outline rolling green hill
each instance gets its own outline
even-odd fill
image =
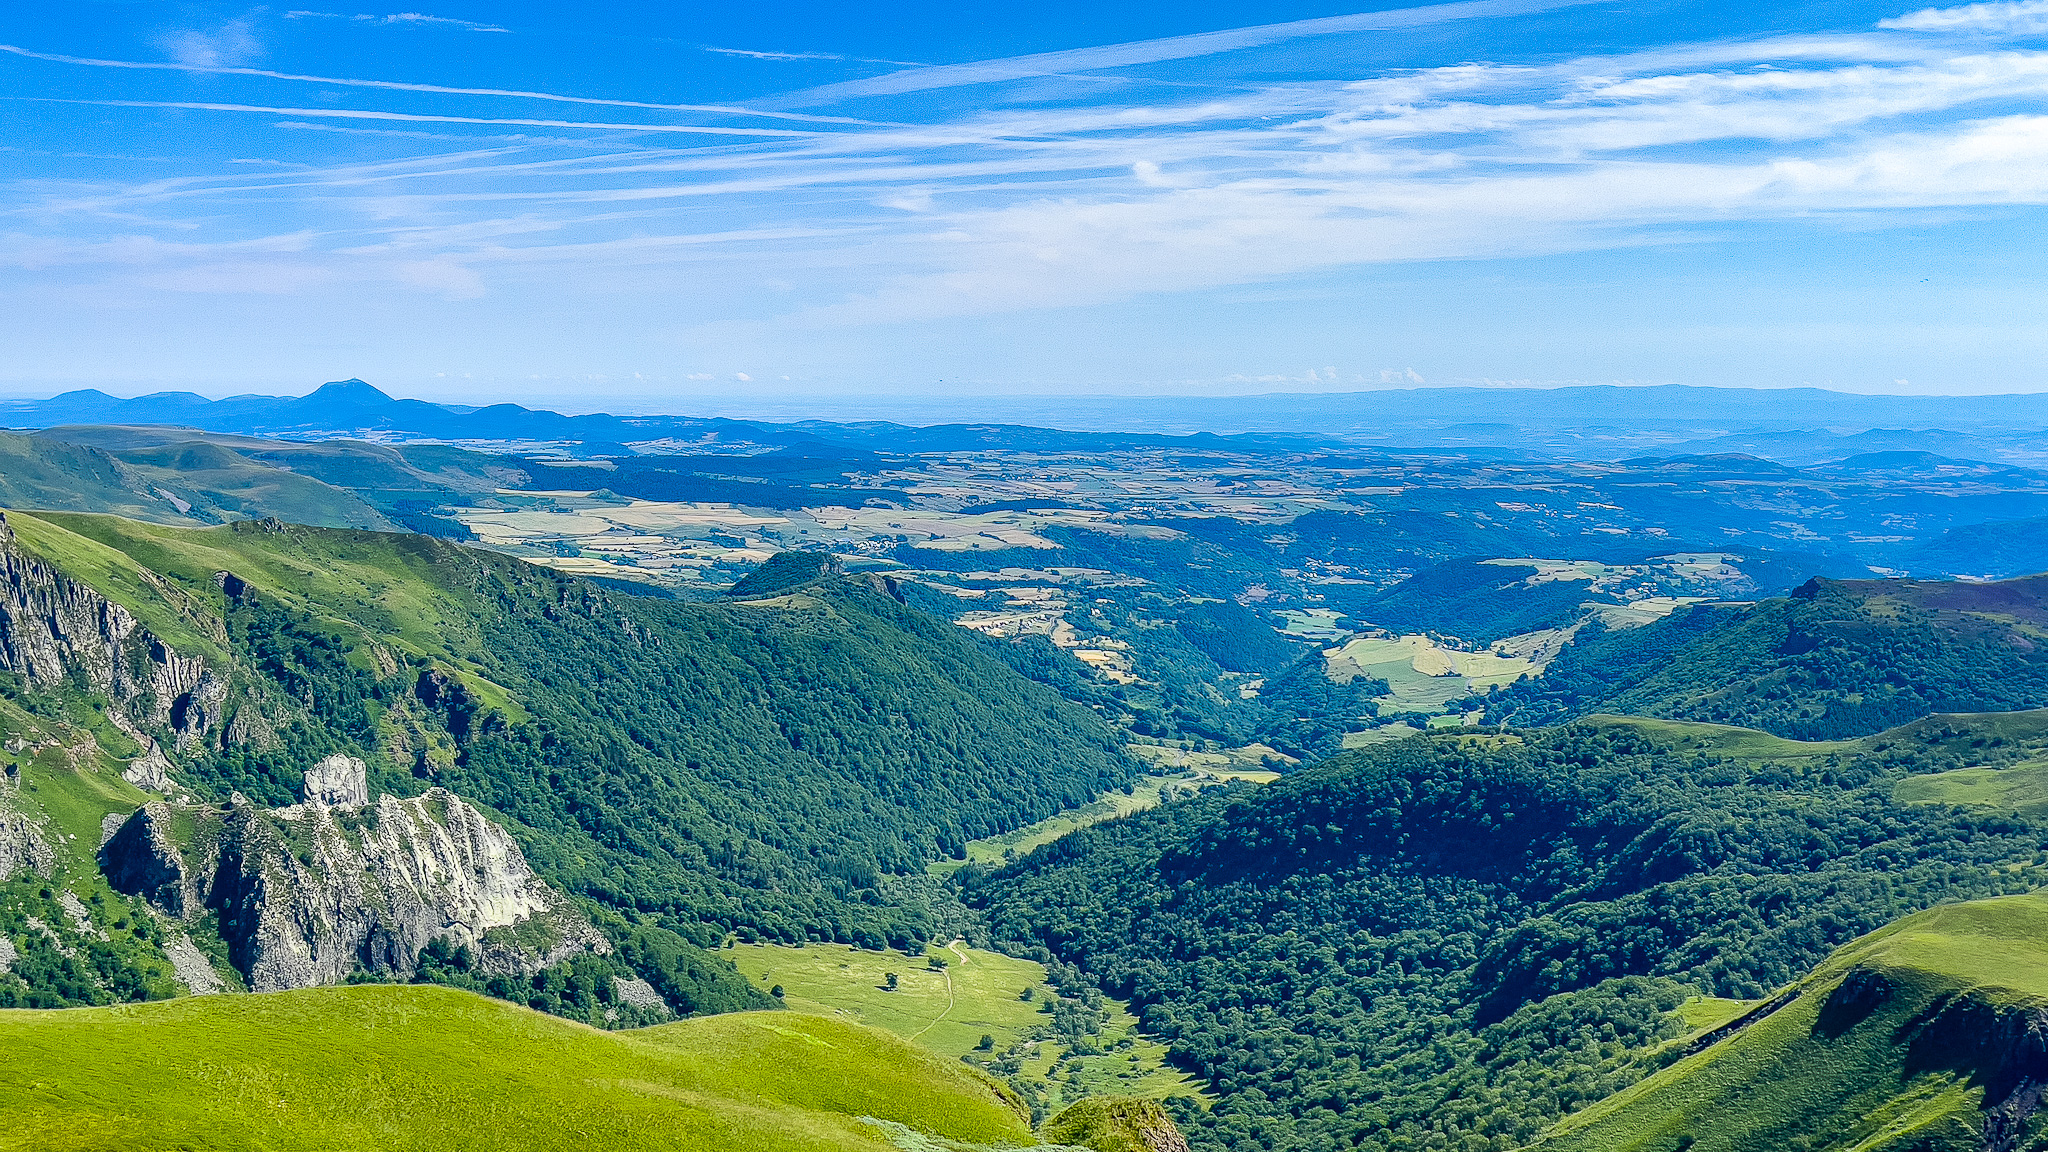
[[[272,1149],[282,1147],[517,1150],[574,1147],[633,1149],[877,1150],[932,1147],[911,1134],[1003,1147],[1035,1143],[1017,1101],[990,1078],[877,1030],[794,1012],[726,1015],[626,1032],[605,1033],[472,994],[438,988],[344,987],[250,996],[206,997],[114,1008],[0,1012],[0,1149],[38,1150],[128,1148]]]
[[[2048,705],[2048,576],[1986,584],[1915,581],[1810,581],[1788,597],[1746,605],[1701,604],[1642,627],[1612,632],[1591,625],[1538,676],[1485,696],[1486,722],[1537,727],[1599,711],[1748,726],[1807,741],[1865,735],[1933,713],[2025,709]]]
[[[379,529],[391,528],[393,523],[354,493],[243,455],[217,444],[194,441],[152,443],[127,449],[50,437],[0,433],[0,506],[61,511],[102,512],[164,523],[194,525],[268,516],[312,524]]]
[[[1698,1015],[1686,1002],[1764,999],[1859,934],[1942,901],[2026,892],[2048,882],[2041,846],[2048,827],[2030,808],[1928,803],[1911,786],[1956,770],[2022,771],[2048,751],[2048,722],[2037,714],[1935,717],[1856,741],[1805,743],[1732,727],[1604,716],[1554,730],[1441,732],[1358,749],[1259,787],[1221,791],[1080,830],[1004,867],[962,869],[967,900],[986,914],[993,938],[1073,964],[1121,999],[1220,1097],[1212,1112],[1178,1116],[1197,1148],[1422,1150],[1447,1146],[1505,1152],[1539,1136],[1553,1122],[1659,1068]]]
[[[2039,1114],[2041,1076],[2048,1058],[2038,1024],[2048,1003],[2048,896],[2026,895],[1939,907],[1903,919],[1842,947],[1800,981],[1732,1022],[1690,1041],[1684,1060],[1572,1117],[1534,1147],[1542,1152],[1640,1152],[1680,1148],[1701,1152],[1736,1152],[1760,1148],[1796,1148],[1816,1152],[2001,1152],[2040,1146],[2048,1118]]]

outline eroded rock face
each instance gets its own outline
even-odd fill
[[[107,695],[138,722],[170,728],[180,745],[197,740],[222,718],[229,685],[202,660],[174,652],[124,608],[24,551],[0,514],[0,667],[39,685],[55,684],[74,668],[91,687]]]
[[[6,806],[4,798],[0,798],[0,881],[27,870],[48,877],[54,866],[54,852],[36,822]]]
[[[404,977],[414,971],[422,947],[439,936],[471,946],[482,972],[524,976],[582,952],[607,952],[610,946],[567,900],[536,878],[510,834],[457,797],[438,787],[410,800],[384,796],[373,805],[339,807],[317,801],[269,811],[248,804],[183,808],[154,802],[135,814],[102,848],[102,863],[112,884],[186,920],[216,912],[233,962],[255,992],[339,983],[357,968]]]
[[[302,794],[307,802],[335,807],[360,808],[369,803],[366,765],[362,760],[340,754],[328,755],[305,772]]]

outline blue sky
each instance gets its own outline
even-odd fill
[[[74,1],[0,13],[0,391],[293,391],[346,375],[431,399],[542,401],[572,408],[726,409],[786,397],[1270,392],[1448,384],[1666,383],[1927,392],[2047,390],[2048,0],[1946,6],[1486,0],[1430,6],[1289,3],[784,5],[452,4],[310,8]]]

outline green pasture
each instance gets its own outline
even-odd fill
[[[1200,1085],[1165,1064],[1165,1047],[1138,1034],[1136,1019],[1120,1003],[1106,1000],[1100,1055],[1073,1056],[1055,1040],[1033,1038],[1050,1032],[1051,1017],[1041,1009],[1056,994],[1046,986],[1045,968],[1034,962],[957,944],[931,950],[947,964],[943,970],[932,968],[928,958],[895,951],[871,951],[840,944],[779,945],[738,943],[722,952],[759,988],[782,987],[790,1009],[858,1022],[893,1033],[949,1058],[998,1055],[1016,1050],[1022,1059],[1021,1079],[1053,1085],[1071,1083],[1091,1094],[1162,1096],[1201,1093]],[[898,976],[896,991],[888,990],[888,974]],[[978,1047],[984,1035],[992,1039],[988,1050]]]
[[[228,1149],[555,1150],[871,1150],[897,1147],[867,1116],[941,1139],[1004,1147],[1036,1143],[1015,1098],[981,1072],[879,1031],[822,1016],[767,1011],[710,1017],[629,1032],[602,1032],[504,1002],[446,988],[367,985],[260,995],[203,997],[109,1008],[0,1012],[0,1149]]]
[[[1533,660],[1486,651],[1468,652],[1445,648],[1426,636],[1412,635],[1390,638],[1360,638],[1349,641],[1327,657],[1326,670],[1331,679],[1346,682],[1359,677],[1385,679],[1390,690],[1377,701],[1382,710],[1438,713],[1451,701],[1490,687],[1508,684],[1539,667]]]

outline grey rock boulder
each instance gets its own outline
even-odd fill
[[[307,803],[346,808],[360,808],[370,803],[366,765],[362,760],[335,753],[326,757],[305,771],[302,794]]]

